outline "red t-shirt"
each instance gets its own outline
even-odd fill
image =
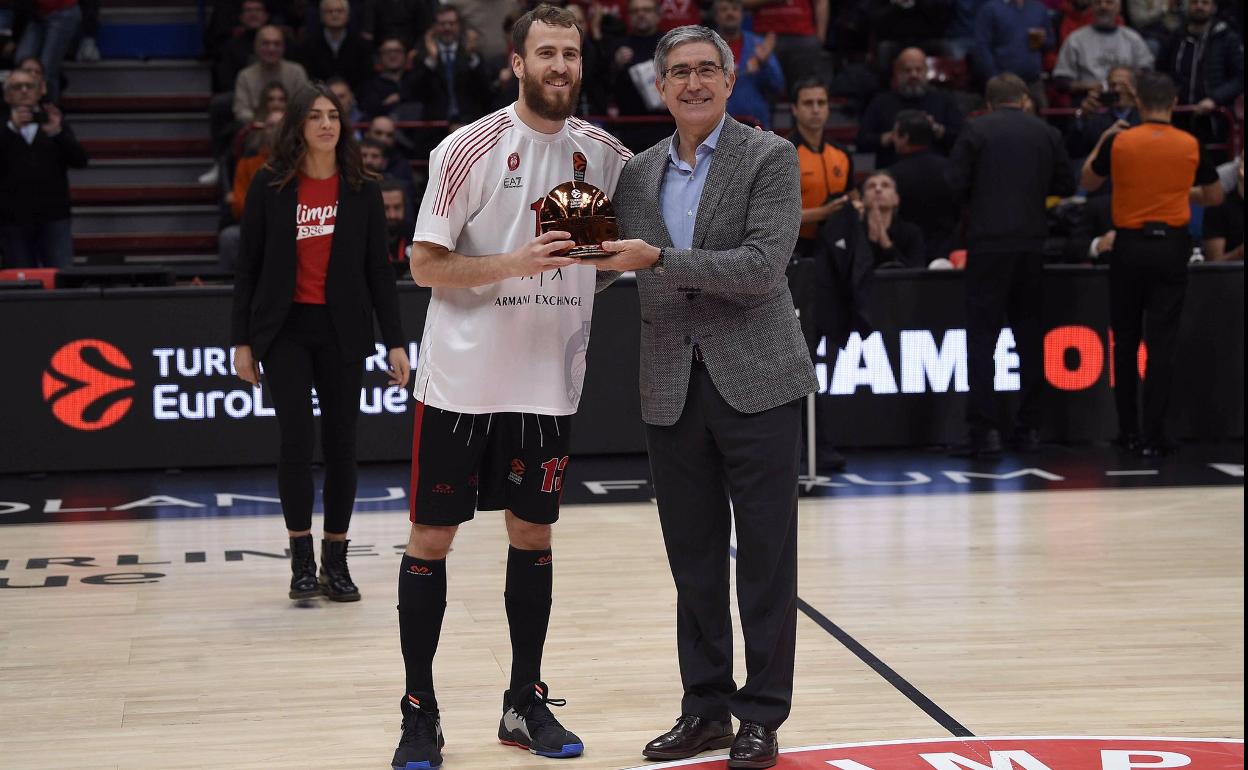
[[[765,35],[769,32],[774,32],[778,35],[795,35],[811,37],[816,36],[814,13],[811,0],[787,0],[780,4],[761,7],[754,11],[753,31],[759,35]]]
[[[329,262],[338,205],[338,192],[339,178],[337,174],[329,178],[318,180],[299,174],[297,214],[297,264],[294,302],[325,305],[325,283]]]
[[[702,12],[696,0],[660,0],[659,8],[660,18],[658,27],[660,32],[666,32],[679,26],[692,25],[700,25],[702,21]]]

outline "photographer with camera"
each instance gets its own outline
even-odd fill
[[[1089,92],[1083,100],[1068,128],[1066,138],[1067,150],[1077,170],[1081,168],[1083,160],[1093,149],[1106,129],[1117,123],[1122,123],[1123,129],[1139,125],[1141,121],[1137,104],[1135,70],[1126,66],[1117,66],[1109,70],[1105,85]],[[1109,189],[1104,189],[1102,193],[1107,194]]]
[[[5,267],[69,267],[74,259],[71,229],[68,168],[81,168],[87,164],[87,155],[66,123],[60,110],[53,104],[39,104],[41,81],[24,70],[14,70],[4,83],[4,99],[10,113],[6,125],[0,129],[0,241],[3,245]]]

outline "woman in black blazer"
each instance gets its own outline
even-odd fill
[[[290,542],[292,573],[289,597],[300,600],[323,594],[333,601],[357,601],[361,596],[346,567],[347,533],[356,490],[356,425],[365,359],[375,353],[373,316],[377,319],[387,348],[391,384],[405,388],[410,374],[393,273],[387,261],[386,221],[379,186],[362,167],[359,149],[340,103],[329,89],[319,83],[293,96],[279,130],[272,157],[251,183],[243,213],[231,327],[235,370],[243,380],[258,386],[261,362],[281,431],[278,487]],[[315,386],[322,419],[322,446],[326,469],[323,496],[325,514],[319,579],[314,556],[310,522],[314,496],[312,464],[314,434],[311,389]]]

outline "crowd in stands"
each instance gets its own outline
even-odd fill
[[[983,111],[982,86],[991,77],[1011,72],[1027,84],[1029,111],[1044,112],[1063,133],[1073,177],[1106,128],[1140,123],[1133,92],[1136,73],[1150,68],[1169,74],[1179,86],[1180,111],[1174,121],[1234,164],[1229,149],[1241,140],[1227,114],[1243,108],[1242,1],[1217,0],[795,0],[579,0],[569,5],[586,29],[580,114],[595,118],[637,151],[672,131],[654,85],[653,54],[662,32],[684,23],[705,23],[718,29],[733,50],[738,75],[728,112],[765,129],[781,123],[799,150],[804,179],[802,249],[808,249],[817,229],[848,206],[869,236],[877,267],[945,267],[964,245],[965,221],[945,182],[951,152],[969,119]],[[249,179],[261,165],[286,99],[311,80],[328,83],[357,127],[366,165],[393,183],[391,196],[402,195],[404,221],[411,221],[423,191],[427,154],[446,133],[516,99],[507,32],[529,0],[319,0],[228,0],[212,3],[203,38],[214,90],[210,111],[214,164],[200,180],[219,185],[222,208],[221,262],[228,268],[236,242],[236,222]],[[95,25],[99,3],[70,0],[0,0],[0,59],[25,54],[25,65],[41,67],[41,104],[56,105],[62,81],[59,64],[79,38],[78,57],[90,59]],[[1102,191],[1049,209],[1053,240],[1045,255],[1055,261],[1097,259],[1113,245],[1112,227],[1104,227]],[[1207,258],[1242,256],[1242,213],[1209,212],[1210,233],[1228,231],[1224,246],[1204,243]],[[84,159],[70,151],[59,158],[57,176]],[[1234,165],[1222,168],[1228,193],[1236,187]],[[57,148],[74,140],[63,117]],[[1,159],[0,175],[9,180],[15,166]],[[827,129],[833,111],[842,123],[835,132]],[[6,154],[22,149],[6,139]],[[59,203],[47,218],[65,214]]]

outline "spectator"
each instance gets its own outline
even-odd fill
[[[243,0],[238,17],[239,27],[231,37],[225,42],[213,68],[213,93],[231,92],[239,72],[254,60],[256,34],[259,29],[269,23],[269,15],[263,0]]]
[[[1063,261],[1073,263],[1097,263],[1108,264],[1112,256],[1117,233],[1113,225],[1109,195],[1098,195],[1092,197],[1088,197],[1081,207],[1074,225],[1070,230],[1063,254]]]
[[[73,255],[68,169],[86,167],[87,155],[64,119],[62,112],[54,104],[38,105],[38,80],[25,71],[13,70],[3,85],[4,100],[10,110],[7,125],[0,128],[0,235],[5,267],[68,267],[72,265]]]
[[[869,103],[862,117],[857,138],[857,149],[861,152],[874,152],[876,168],[888,168],[896,158],[893,130],[897,114],[904,109],[917,109],[927,113],[932,120],[935,141],[932,147],[945,154],[953,147],[963,122],[962,114],[951,96],[946,92],[931,88],[927,80],[927,64],[925,52],[917,48],[908,48],[899,54],[893,65],[892,90],[877,94]]]
[[[361,132],[354,128],[358,124],[366,122],[365,117],[358,106],[354,92],[350,85],[342,77],[333,77],[326,80],[325,84],[342,105],[349,126],[352,126],[352,133],[358,141]]]
[[[992,77],[985,90],[990,113],[969,121],[954,149],[948,182],[955,195],[969,202],[968,255],[966,265],[966,302],[969,393],[967,416],[970,438],[958,453],[975,457],[997,455],[1002,447],[994,382],[994,353],[1005,319],[1012,328],[1020,363],[1021,399],[1015,420],[1014,443],[1026,452],[1038,448],[1042,413],[1043,366],[1041,317],[1042,299],[1042,249],[1048,230],[1045,197],[1074,193],[1074,181],[1063,142],[1057,130],[1023,110],[1029,99],[1027,86],[1018,77],[1009,74]]]
[[[1187,2],[1176,2],[1176,0],[1126,0],[1125,7],[1130,26],[1141,34],[1155,55],[1159,53],[1164,42],[1182,26],[1182,11]]]
[[[485,114],[489,103],[489,88],[492,80],[476,47],[477,36],[466,34],[463,26],[461,13],[454,5],[443,5],[436,13],[434,26],[426,33],[423,65],[435,88],[431,102],[426,105],[426,116],[431,119],[446,120],[454,126],[471,122]]]
[[[1179,114],[1175,124],[1191,131],[1203,142],[1213,142],[1227,134],[1223,121],[1207,116],[1219,107],[1231,107],[1244,90],[1244,51],[1242,37],[1225,21],[1217,18],[1217,0],[1189,0],[1183,26],[1167,40],[1157,61],[1157,69],[1170,75],[1179,87],[1179,105],[1195,105],[1196,115]]]
[[[947,259],[955,244],[954,236],[958,223],[959,213],[954,196],[947,179],[951,164],[947,158],[932,151],[933,134],[930,121],[924,113],[914,110],[906,110],[898,113],[894,127],[895,147],[899,158],[889,169],[900,199],[897,217],[920,228],[926,249],[924,264],[929,265],[936,259]]]
[[[703,25],[703,3],[698,0],[661,0],[659,8],[659,30],[664,33],[679,26],[694,25]]]
[[[743,116],[751,117],[765,129],[771,129],[772,95],[784,91],[785,83],[778,59],[772,54],[776,39],[773,32],[763,38],[742,29],[743,8],[741,0],[716,0],[714,7],[715,28],[731,48],[736,66],[737,78],[727,104],[728,113],[739,119]]]
[[[239,155],[234,168],[232,189],[225,198],[235,223],[224,228],[218,235],[218,257],[222,268],[233,271],[240,247],[240,226],[236,223],[241,221],[248,191],[257,172],[263,167],[270,157],[279,126],[284,115],[286,103],[284,91],[282,91],[283,99],[279,107],[274,101],[271,109],[266,109],[260,126],[249,134],[247,145]]]
[[[1114,393],[1119,425],[1118,444],[1149,457],[1163,456],[1175,448],[1165,425],[1174,380],[1177,339],[1188,277],[1188,264],[1192,249],[1189,231],[1192,204],[1214,207],[1222,203],[1223,193],[1219,179],[1205,152],[1191,135],[1169,125],[1178,89],[1168,75],[1148,71],[1137,77],[1137,95],[1143,123],[1131,129],[1117,123],[1108,129],[1082,168],[1082,186],[1094,191],[1108,176],[1115,179],[1111,200],[1116,235],[1109,277],[1110,320],[1115,342],[1113,355]],[[1138,351],[1147,326],[1148,357],[1144,379],[1142,421],[1138,402]]]
[[[885,269],[907,267],[922,268],[927,264],[925,247],[922,234],[916,225],[904,221],[896,214],[901,202],[894,179],[889,171],[879,170],[870,174],[863,183],[861,201],[858,205],[872,255],[872,263],[876,269]]]
[[[853,159],[846,150],[831,142],[825,141],[824,133],[829,114],[827,85],[813,77],[798,82],[792,90],[791,107],[796,128],[790,137],[796,147],[799,166],[802,201],[802,214],[797,249],[799,256],[810,255],[820,226],[831,215],[844,207],[850,196],[846,194],[853,183]]]
[[[234,139],[231,149],[233,159],[237,160],[249,155],[254,155],[257,151],[258,134],[267,126],[272,124],[271,116],[275,114],[284,115],[290,97],[282,83],[274,82],[266,85],[254,121],[241,127]]]
[[[635,80],[630,73],[633,68],[652,60],[661,34],[658,30],[659,15],[656,0],[631,0],[628,7],[628,34],[614,41],[608,54],[612,84],[612,90],[619,113],[623,115],[638,115],[663,112],[662,104],[657,99],[657,89],[654,95],[653,107],[649,106],[641,89],[652,89],[653,77]]]
[[[484,60],[493,60],[505,55],[509,49],[509,30],[505,35],[502,20],[509,18],[517,18],[524,9],[522,5],[528,6],[529,2],[522,3],[517,0],[457,0],[456,5],[458,9],[460,22],[466,29],[474,31],[477,35],[473,48]]]
[[[1121,9],[1120,0],[1093,0],[1093,23],[1072,32],[1061,45],[1053,74],[1060,90],[1073,92],[1081,97],[1089,91],[1101,88],[1113,66],[1125,66],[1137,70],[1152,68],[1155,56],[1136,30],[1118,24]]]
[[[409,261],[410,257],[409,249],[410,245],[409,238],[414,228],[414,223],[409,213],[410,203],[405,186],[395,179],[382,179],[380,184],[386,220],[388,244],[387,255],[398,279],[410,279]]]
[[[609,68],[607,62],[603,29],[604,15],[602,5],[596,2],[586,11],[583,6],[573,3],[564,7],[576,18],[577,25],[583,30],[582,49],[582,67],[581,108],[583,114],[600,115],[608,112],[610,101],[608,77]],[[518,86],[510,68],[510,51],[497,68],[499,72],[499,81],[495,84],[494,107],[500,109],[518,98]]]
[[[371,121],[362,142],[374,142],[381,146],[385,154],[385,163],[378,172],[406,184],[409,190],[408,205],[414,207],[416,201],[420,200],[417,193],[423,195],[425,179],[413,172],[409,156],[400,142],[401,136],[398,132],[394,121],[386,116],[379,116]],[[415,213],[414,209],[408,213],[414,221]]]
[[[1203,252],[1208,261],[1244,261],[1244,160],[1242,151],[1237,162],[1237,183],[1235,189],[1225,197],[1223,204],[1205,212],[1203,223]]]
[[[364,84],[361,91],[361,106],[364,113],[369,119],[381,115],[389,115],[404,104],[404,116],[409,119],[421,119],[424,115],[424,106],[433,96],[432,83],[425,68],[409,69],[409,49],[400,37],[388,36],[380,41],[377,54],[378,64],[377,73]]]
[[[54,103],[59,102],[61,87],[61,69],[62,63],[77,33],[82,20],[82,11],[77,0],[44,0],[33,3],[27,16],[27,22],[13,56],[18,61],[30,57],[36,57],[42,62],[49,99]]]
[[[235,82],[233,101],[233,115],[239,123],[253,122],[265,86],[272,82],[280,82],[285,88],[287,93],[292,96],[308,84],[306,72],[302,66],[284,58],[286,49],[285,40],[280,29],[275,26],[267,25],[256,31],[255,44],[256,61],[239,72]]]
[[[365,0],[361,32],[368,39],[381,42],[390,37],[397,37],[409,48],[417,42],[422,40],[433,21],[433,11],[437,4],[431,0]]]
[[[29,74],[36,79],[38,86],[37,90],[38,94],[37,101],[38,104],[45,104],[51,101],[48,95],[48,89],[44,71],[41,61],[35,57],[27,57],[17,62],[17,69]]]
[[[968,59],[974,46],[974,34],[976,18],[980,9],[988,0],[953,0],[951,19],[945,31],[945,46],[947,55],[957,59]]]
[[[414,182],[411,166],[407,162],[391,163],[389,149],[377,139],[366,136],[360,140],[361,155],[364,166],[379,177],[396,181],[403,186],[409,205],[417,200],[413,186]],[[409,210],[405,213],[409,218],[414,219],[414,210]]]
[[[1042,79],[1042,52],[1053,46],[1053,36],[1048,9],[1038,0],[1004,0],[987,3],[980,8],[975,23],[975,54],[972,60],[981,83],[997,75],[1007,72],[1015,74],[1028,84],[1033,101],[1041,106],[1045,103]]]
[[[874,36],[877,41],[876,62],[892,62],[900,51],[909,47],[920,47],[929,50],[944,50],[942,42],[952,9],[952,0],[879,0],[867,3],[867,13]]]
[[[373,74],[371,45],[358,34],[348,29],[350,9],[348,0],[320,0],[319,11],[321,31],[305,40],[296,53],[295,59],[302,64],[309,78],[313,80],[327,81],[335,77],[343,78],[353,90],[359,89],[367,78]]]
[[[744,0],[745,7],[753,12],[753,32],[759,35],[776,34],[776,55],[780,62],[786,81],[792,83],[813,75],[831,83],[832,71],[829,54],[824,48],[829,22],[830,0]]]
[[[1139,125],[1141,121],[1137,107],[1135,88],[1135,73],[1130,67],[1116,66],[1107,75],[1107,89],[1096,88],[1087,93],[1068,130],[1067,141],[1068,154],[1080,168],[1083,160],[1095,146],[1106,129],[1120,121],[1129,126]],[[1109,190],[1102,188],[1107,195]]]

